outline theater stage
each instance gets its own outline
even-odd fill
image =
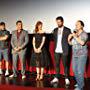
[[[55,70],[54,63],[55,65],[54,56],[54,43],[52,37],[52,35],[51,34],[47,34],[46,48],[47,48],[48,53],[51,58],[50,68],[46,69],[44,73],[45,73],[45,77],[43,81],[36,82],[35,80],[36,74],[32,72],[35,72],[36,71],[35,68],[30,67],[30,59],[32,48],[32,43],[31,45],[33,35],[30,34],[29,37],[30,35],[30,40],[28,46],[28,50],[26,62],[27,65],[26,66],[27,73],[25,74],[27,74],[27,78],[24,80],[21,79],[21,75],[20,74],[18,78],[11,79],[7,77],[2,76],[4,75],[0,76],[0,90],[21,90],[19,89],[24,90],[43,90],[41,89],[46,90],[56,90],[54,89],[59,90],[74,90],[74,86],[75,82],[73,76],[72,65],[71,61],[72,63],[71,56],[72,58],[72,54],[70,54],[69,68],[70,72],[70,79],[71,83],[69,87],[67,88],[65,85],[63,74],[64,74],[64,69],[62,63],[62,61],[60,65],[61,70],[60,72],[61,76],[60,81],[58,84],[51,85],[50,82],[52,80],[53,76],[54,73],[55,75]],[[90,33],[89,36],[89,40],[87,44],[88,44],[88,57],[85,73],[85,90],[90,90]],[[20,59],[17,66],[18,70],[21,70],[21,68]],[[9,68],[11,72],[12,70],[12,59],[10,59],[10,66]],[[4,71],[5,67],[4,62],[3,60],[2,68]],[[11,58],[11,54],[10,52],[10,56]]]
[[[50,74],[46,75],[45,76],[43,81],[37,81],[35,80],[36,76],[36,73],[34,73],[26,72],[27,78],[23,80],[21,79],[21,75],[19,74],[20,75],[16,78],[12,78],[12,79],[8,77],[4,77],[4,75],[1,75],[0,78],[0,90],[21,90],[19,89],[24,90],[74,90],[74,87],[75,81],[73,77],[70,77],[70,82],[71,82],[70,86],[65,86],[64,77],[62,74],[60,77],[58,85],[57,83],[56,83],[52,85],[51,83],[50,85],[50,82],[52,79],[54,75],[48,75]],[[85,88],[84,86],[85,89],[83,90],[90,90],[90,85],[89,87],[90,83],[90,78],[86,79],[88,78],[85,78]]]

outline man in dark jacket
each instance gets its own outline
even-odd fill
[[[64,20],[62,16],[60,16],[56,18],[56,22],[58,26],[58,27],[53,30],[53,34],[55,46],[55,53],[54,51],[55,63],[56,73],[55,78],[50,82],[53,83],[60,81],[58,80],[60,73],[60,58],[62,57],[63,66],[64,66],[65,80],[66,85],[69,85],[70,83],[69,79],[68,78],[69,72],[67,63],[68,61],[69,47],[70,49],[68,42],[68,36],[71,32],[72,31],[68,28],[64,26]]]

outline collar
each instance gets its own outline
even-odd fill
[[[18,31],[17,29],[17,33],[22,33],[21,32],[23,31],[23,29],[19,32]]]

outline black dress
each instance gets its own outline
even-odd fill
[[[46,48],[45,47],[45,42],[42,48],[40,53],[35,53],[33,49],[32,52],[30,64],[32,66],[41,67],[45,67],[49,66],[49,59]],[[34,35],[35,39],[35,47],[38,48],[41,44],[43,37],[45,37],[45,34],[43,33],[41,34],[37,33]]]

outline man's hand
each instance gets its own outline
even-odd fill
[[[22,47],[18,47],[19,52],[21,49],[22,51]]]
[[[18,48],[16,47],[13,49],[16,51],[18,51]]]
[[[78,35],[76,33],[72,33],[72,36],[75,37]]]
[[[69,36],[70,40],[73,36],[73,34],[70,34]]]
[[[19,47],[16,47],[13,49],[17,52],[21,50],[23,48]]]
[[[74,37],[77,37],[77,34],[73,33],[69,35],[69,37],[70,39]]]
[[[0,41],[4,41],[7,40],[8,36],[6,35],[4,36],[0,36]]]

